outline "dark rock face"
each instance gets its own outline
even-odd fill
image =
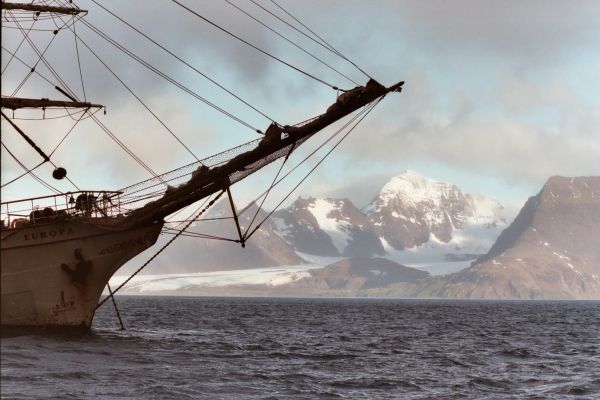
[[[298,198],[289,208],[280,210],[274,213],[272,224],[276,231],[299,252],[321,256],[339,256],[340,254],[334,245],[330,237],[319,227],[319,223],[315,217],[308,209],[309,205],[315,202],[315,198],[310,198],[306,199]]]
[[[372,228],[367,230],[364,227],[364,225],[359,226],[353,225],[349,227],[349,233],[351,237],[345,250],[343,255],[349,257],[356,257],[378,255],[384,255],[385,251],[379,239]]]
[[[433,181],[411,172],[392,179],[363,213],[347,199],[298,199],[291,207],[279,211],[258,230],[244,249],[231,242],[190,239],[178,241],[172,246],[168,265],[161,265],[161,273],[179,273],[301,264],[305,262],[295,251],[318,255],[352,257],[327,266],[301,273],[291,282],[273,285],[257,285],[247,294],[266,293],[277,295],[329,295],[511,299],[600,299],[600,177],[551,177],[538,194],[528,200],[512,223],[503,231],[492,246],[489,241],[485,247],[489,251],[475,260],[470,267],[451,275],[430,277],[423,271],[406,267],[388,260],[369,257],[383,253],[385,243],[395,248],[408,248],[424,240],[452,246],[459,242],[496,232],[505,225],[497,211],[501,206],[493,199],[461,193],[455,186]],[[231,219],[198,224],[191,230],[236,239],[238,234]],[[228,204],[222,201],[212,216],[222,217],[231,216]],[[239,218],[244,230],[257,209],[256,205]],[[466,246],[462,253],[448,254],[448,260],[475,257]],[[261,220],[266,215],[261,209],[256,220]]]
[[[475,197],[461,192],[455,185],[431,180],[411,171],[407,171],[402,174],[391,179],[366,209],[367,216],[372,222],[378,234],[392,247],[397,250],[402,250],[415,247],[428,242],[434,235],[437,240],[447,243],[451,241],[455,229],[463,229],[467,221],[477,216],[477,203],[482,200]],[[496,202],[496,208],[501,209],[501,205]],[[498,219],[498,222],[505,222]]]
[[[529,199],[515,220],[500,236],[488,253],[477,260],[469,268],[442,278],[433,279],[417,288],[398,288],[406,295],[414,295],[438,297],[473,298],[542,299],[600,299],[600,177],[581,177],[575,178],[551,177],[538,194]]]
[[[322,256],[349,256],[360,255],[365,256],[386,254],[383,247],[369,219],[347,199],[334,199],[298,198],[289,208],[277,211],[273,216],[272,226],[277,233],[300,252]]]
[[[310,277],[303,278],[287,285],[291,289],[304,288],[308,291],[328,292],[343,291],[354,291],[378,288],[384,288],[399,282],[415,282],[428,276],[427,272],[404,266],[383,258],[371,258],[358,257],[345,259],[322,268],[310,270]]]
[[[408,171],[390,180],[363,212],[347,198],[299,198],[291,205],[274,213],[248,241],[245,249],[232,242],[185,238],[172,244],[168,261],[159,261],[162,273],[182,273],[303,264],[302,254],[326,257],[350,257],[399,256],[395,250],[411,248],[426,243],[420,250],[441,260],[444,256],[458,260],[467,256],[471,260],[489,249],[505,222],[500,216],[502,207],[498,202],[485,196],[464,194],[453,185],[428,179],[417,173]],[[233,239],[239,239],[232,218],[210,222],[198,222],[192,231]],[[211,216],[228,217],[232,215],[227,200],[218,203],[211,211]],[[258,206],[254,205],[240,217],[240,223],[245,229],[256,212]],[[255,222],[261,221],[266,214],[261,210]]]
[[[381,190],[370,205],[361,211],[347,199],[336,199],[300,198],[289,207],[274,214],[273,229],[299,252],[321,256],[373,256],[386,255],[386,250],[403,250],[416,247],[431,241],[447,244],[452,251],[470,253],[486,251],[506,223],[502,216],[503,206],[496,200],[479,195],[464,194],[455,185],[431,180],[415,172],[407,171],[391,179]],[[452,242],[457,230],[461,232],[461,240]]]
[[[518,241],[521,237],[533,224],[536,211],[539,205],[539,195],[529,198],[515,219],[500,235],[497,240],[491,248],[488,253],[481,256],[473,263],[475,264],[479,264],[491,259],[516,245]]]

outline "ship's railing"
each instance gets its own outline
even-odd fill
[[[118,191],[99,191],[88,190],[64,193],[56,195],[44,196],[6,202],[1,203],[0,216],[2,229],[18,228],[35,224],[48,222],[52,220],[79,216],[86,217],[115,217],[122,213],[120,197],[122,193]]]

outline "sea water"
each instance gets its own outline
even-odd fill
[[[513,399],[600,398],[600,302],[519,302],[420,300],[129,297],[116,297],[127,330],[121,331],[111,304],[107,302],[97,313],[92,331],[86,333],[3,331],[1,345],[1,399],[353,399]]]

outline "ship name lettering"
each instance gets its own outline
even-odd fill
[[[144,244],[144,236],[140,235],[135,239],[129,239],[129,240],[114,244],[110,246],[100,250],[98,254],[101,255],[110,254],[116,251],[124,251],[132,248],[139,244],[140,246]]]
[[[43,231],[35,232],[24,234],[24,240],[28,241],[33,240],[45,239],[49,237],[53,238],[58,236],[62,236],[68,234],[73,234],[74,230],[71,228],[60,228],[55,230]]]

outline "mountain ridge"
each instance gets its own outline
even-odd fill
[[[346,257],[340,260],[353,238],[352,223],[359,219],[358,228],[376,238],[376,227],[363,210],[359,210],[347,199],[298,198],[288,210],[294,211],[275,220],[272,227],[265,223],[259,243],[270,251],[257,261],[271,260],[271,268],[250,271],[248,277],[240,270],[218,275],[225,285],[210,286],[211,276],[194,274],[172,278],[185,283],[178,292],[172,289],[163,294],[261,295],[294,296],[367,296],[413,298],[523,299],[600,299],[600,189],[600,177],[557,177],[550,178],[538,193],[527,200],[514,220],[499,235],[483,254],[450,253],[445,255],[459,259],[466,268],[443,276],[429,276],[427,272],[394,262],[390,257],[399,253],[415,254],[425,248],[444,251],[466,236],[472,218],[479,218],[477,228],[486,231],[502,227],[502,221],[496,213],[497,203],[484,197],[479,203],[484,205],[474,215],[469,213],[468,193],[461,196],[452,187],[444,193],[455,191],[449,198],[467,200],[460,203],[458,217],[464,216],[462,229],[454,229],[448,244],[433,235],[434,240],[411,250],[400,251],[384,246],[386,257]],[[298,256],[297,248],[285,240],[285,217],[296,224],[298,228],[314,235],[314,240],[324,242],[336,257],[316,257],[324,264],[317,265],[309,253]],[[277,267],[276,256],[283,256],[297,263],[291,267]],[[260,210],[254,205],[254,209],[240,220],[244,227],[249,221],[249,216]],[[154,284],[138,286],[138,292],[147,292],[146,287],[161,287],[162,283]],[[246,251],[227,243],[226,251],[233,249],[247,255]],[[408,271],[415,276],[410,279],[398,278]],[[225,220],[231,232],[235,233],[231,221]],[[329,236],[332,232],[339,235],[334,240]],[[169,282],[168,278],[160,278],[159,282]],[[241,276],[238,284],[232,277]],[[248,264],[242,268],[253,268]]]
[[[469,268],[443,277],[436,277],[412,287],[401,285],[388,291],[388,295],[418,297],[520,299],[596,299],[600,298],[600,213],[600,177],[577,177],[573,178],[554,176],[549,179],[537,195],[530,197],[510,226],[503,232],[487,254],[478,258]]]
[[[386,256],[401,264],[408,261],[402,257],[407,249],[411,249],[411,258],[420,253],[425,256],[421,263],[431,262],[425,253],[431,252],[428,247],[434,250],[437,261],[472,259],[487,251],[506,223],[503,206],[497,200],[478,194],[463,193],[456,185],[429,179],[413,171],[406,171],[391,178],[374,197],[371,203],[359,210],[349,199],[300,197],[287,208],[276,212],[273,216],[274,231],[300,252],[320,256],[339,256],[343,257],[366,256]]]

